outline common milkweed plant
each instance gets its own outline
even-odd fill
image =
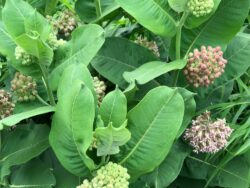
[[[196,188],[220,187],[225,188],[249,188],[250,184],[250,29],[249,0],[48,0],[1,0],[0,33],[0,187],[47,188]]]

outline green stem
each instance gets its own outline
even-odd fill
[[[49,105],[46,101],[42,99],[43,98],[38,95],[36,95],[36,98],[43,104],[47,106],[49,106]]]
[[[95,4],[97,17],[101,17],[102,13],[101,7],[101,3],[100,0],[95,0]]]
[[[176,60],[182,59],[181,58],[181,42],[182,28],[189,14],[189,12],[184,12],[177,26],[176,41]],[[180,70],[176,71],[175,70],[173,82],[173,86],[176,86],[178,79],[180,71]]]
[[[48,73],[46,67],[40,63],[39,64],[40,68],[42,72],[43,77],[45,84],[45,85],[47,92],[50,102],[51,105],[54,106],[56,105],[53,95],[52,91],[49,84],[48,77]]]

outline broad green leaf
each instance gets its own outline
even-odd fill
[[[68,65],[73,64],[84,64],[87,66],[90,62],[91,60],[96,54],[103,44],[105,39],[104,36],[104,31],[100,26],[92,24],[87,25],[79,27],[72,33],[72,38],[65,49],[66,50],[61,53],[66,53],[66,57],[61,60],[60,60],[59,64],[52,72],[50,76],[51,81],[53,84],[53,89],[56,89],[59,82],[61,78],[61,76],[64,70]]]
[[[45,18],[39,13],[28,3],[22,0],[7,0],[2,13],[3,21],[9,34],[15,39],[17,37],[25,33],[30,34],[33,32],[37,32],[41,37],[44,40],[46,40],[49,34],[50,27],[49,24]]]
[[[121,152],[118,158],[119,163],[125,166],[132,177],[133,180],[142,175],[152,171],[163,161],[169,152],[181,126],[184,114],[184,102],[181,96],[176,90],[163,86],[151,90],[128,114],[128,128],[132,134],[130,141],[123,147],[121,147]]]
[[[96,140],[97,148],[97,156],[102,156],[113,155],[119,153],[120,150],[119,147],[127,143],[130,138],[131,138],[131,134],[127,128],[126,129],[127,123],[127,121],[125,121],[123,125],[122,125],[118,128],[113,127],[112,123],[111,123],[106,127],[100,127],[96,128],[95,133],[94,131],[94,136]]]
[[[211,18],[215,12],[216,12],[218,8],[220,3],[221,3],[221,0],[214,0],[214,6],[212,12],[205,16],[199,17],[193,16],[195,15],[189,14],[189,15],[186,20],[185,25],[186,28],[191,29],[192,29],[199,26]]]
[[[47,15],[52,15],[55,11],[56,13],[56,7],[59,1],[60,0],[46,0],[45,13]]]
[[[205,160],[194,157],[187,157],[189,158],[185,160],[186,165],[184,166],[187,168],[184,173],[183,169],[182,171],[182,175],[186,177],[191,177],[189,178],[208,180],[211,176],[212,173],[216,170],[220,170],[220,173],[216,175],[216,177],[212,180],[211,185],[213,187],[217,186],[222,187],[229,187],[236,188],[238,187],[247,188],[249,183],[248,181],[249,165],[246,160],[242,157],[237,157],[235,158],[227,164],[224,168],[220,169],[220,167],[215,163],[215,164],[210,161],[205,161]],[[217,161],[219,162],[223,162],[221,158]]]
[[[226,83],[237,78],[238,78],[244,74],[250,67],[249,58],[250,60],[250,38],[249,34],[239,33],[232,41],[228,46],[228,47],[224,55],[224,58],[228,60],[228,64],[226,65],[225,72],[220,79],[217,80],[218,85],[222,83]]]
[[[25,19],[24,18],[24,22],[25,30],[28,35],[32,35],[32,33],[37,33],[42,40],[45,41],[47,40],[51,31],[50,31],[51,29],[48,21],[42,16],[34,9],[33,12],[31,12],[29,17]]]
[[[165,159],[154,171],[142,177],[143,180],[151,187],[157,188],[161,188],[168,187],[178,176],[182,168],[184,160],[189,154],[191,150],[182,141],[178,140],[179,141],[175,142],[166,158]]]
[[[19,168],[11,175],[10,186],[11,187],[20,187],[39,188],[51,188],[56,185],[56,180],[52,172],[49,167],[40,160],[39,159],[35,159],[23,165]]]
[[[115,84],[122,88],[126,88],[127,84],[123,77],[123,73],[127,71],[128,72],[132,71],[144,63],[157,60],[157,59],[151,51],[132,42],[126,39],[118,38],[107,38],[104,45],[98,53],[91,62],[91,65],[103,76]]]
[[[42,106],[44,107],[40,107],[27,111],[16,114],[13,115],[8,117],[1,120],[0,121],[0,130],[1,130],[6,127],[10,127],[15,125],[22,121],[23,120],[39,115],[45,114],[50,112],[54,112],[55,110],[55,108],[51,106]]]
[[[68,171],[75,175],[79,176],[83,176],[89,173],[89,170],[92,170],[96,167],[93,161],[86,153],[92,142],[92,136],[93,126],[95,115],[95,109],[94,98],[91,90],[86,87],[81,81],[77,80],[72,84],[71,88],[64,91],[65,93],[61,97],[56,107],[56,111],[53,117],[52,122],[52,126],[49,138],[51,146],[60,162]],[[63,83],[61,83],[59,87],[63,87]]]
[[[89,23],[90,22],[94,22],[106,16],[119,8],[119,7],[115,1],[116,0],[106,0],[100,1],[101,5],[101,17],[98,17],[97,14],[96,10],[95,1],[91,0],[77,0],[75,4],[75,8],[76,12],[82,21]]]
[[[16,46],[15,42],[14,42],[9,34],[6,30],[3,23],[1,21],[0,23],[0,53],[6,56],[9,61],[9,65],[10,64],[16,69],[22,73],[26,75],[29,75],[35,78],[40,78],[41,74],[41,72],[39,67],[37,64],[29,65],[23,65],[18,61],[16,59],[14,53],[15,55],[15,50]]]
[[[14,54],[16,45],[12,39],[11,38],[11,37],[7,32],[2,22],[0,22],[0,52],[1,54],[13,59],[14,58]]]
[[[31,123],[30,125],[21,125],[16,128],[13,132],[6,131],[2,132],[3,137],[2,139],[3,141],[0,154],[0,180],[3,180],[4,177],[10,174],[10,168],[13,166],[22,164],[39,155],[49,147],[48,136],[49,132],[49,128],[45,125],[40,125]]]
[[[210,45],[214,47],[219,45],[225,48],[226,46],[241,28],[244,22],[249,10],[250,2],[249,0],[242,0],[239,4],[239,0],[222,0],[218,9],[214,15],[205,23],[196,29],[190,30],[184,28],[182,34],[182,42],[181,46],[183,55],[188,52],[195,48],[199,48],[203,45]]]
[[[173,37],[175,34],[177,29],[175,20],[171,17],[166,10],[166,9],[168,2],[167,0],[116,0],[121,7],[127,12],[131,15],[142,25],[149,30],[158,35],[160,35],[166,37]]]
[[[76,80],[80,80],[92,91],[93,95],[96,95],[93,84],[92,77],[86,65],[82,64],[73,64],[71,65],[70,65],[64,70],[59,84],[60,84],[60,86],[57,91],[57,95],[58,99],[63,98],[63,96],[68,89],[69,88],[73,85]],[[57,87],[56,85],[52,83],[51,85],[53,85],[53,88]]]
[[[48,46],[44,43],[47,38],[49,34],[50,27],[45,18],[37,12],[36,12],[34,8],[26,2],[21,0],[8,0],[6,3],[2,12],[2,18],[8,32],[16,43],[23,48],[29,53],[37,57],[42,64],[48,65],[52,62],[53,56],[53,50]],[[34,45],[33,47],[32,49],[32,45]]]
[[[112,125],[115,127],[118,127],[122,125],[122,123],[126,120],[127,112],[127,101],[125,96],[122,91],[120,91],[118,87],[115,90],[107,94],[104,98],[101,104],[99,114],[100,114],[105,126],[108,126],[112,121]]]
[[[177,13],[184,12],[187,8],[187,4],[188,0],[168,0],[169,5],[174,11],[179,12]]]
[[[135,70],[131,72],[124,72],[123,76],[125,80],[129,83],[135,81],[137,84],[142,85],[164,74],[173,70],[177,70],[182,69],[184,68],[186,64],[186,60],[177,60],[170,63],[167,63],[159,61],[154,61],[146,63],[141,66]]]
[[[244,157],[236,157],[238,158],[234,158],[231,162],[230,161],[227,165],[222,171],[221,173],[217,175],[210,185],[213,186],[225,187],[236,188],[249,188],[250,184],[249,180],[248,182],[248,177],[250,166],[250,165]]]
[[[55,174],[56,179],[56,183],[55,188],[63,188],[76,187],[80,184],[82,184],[79,181],[79,177],[75,176],[67,171],[59,164],[58,164],[54,167],[53,172],[54,176]]]

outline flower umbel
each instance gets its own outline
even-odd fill
[[[2,119],[11,115],[14,109],[15,105],[12,101],[12,97],[10,93],[6,91],[1,89],[0,92],[0,119]]]
[[[195,87],[204,86],[208,87],[209,85],[213,83],[215,79],[221,76],[224,72],[225,67],[228,61],[223,58],[223,52],[221,51],[221,47],[217,46],[216,48],[202,46],[200,51],[197,49],[194,50],[194,52],[189,53],[188,58],[188,62],[185,69],[184,68],[184,73],[189,83],[195,86]]]
[[[127,174],[127,169],[115,163],[109,162],[108,164],[102,167],[97,171],[97,175],[91,180],[91,182],[87,180],[84,180],[82,185],[81,185],[76,188],[127,188],[129,187],[129,183],[128,181],[130,177],[128,173]]]
[[[184,137],[194,149],[193,151],[197,153],[201,152],[202,153],[215,153],[224,148],[226,145],[228,141],[227,141],[231,134],[233,130],[228,125],[227,127],[225,119],[217,119],[216,121],[212,121],[210,117],[210,111],[209,113],[208,111],[203,114],[199,116],[194,120],[193,119],[191,128],[187,129],[186,129]]]
[[[56,34],[52,32],[52,34],[51,32],[47,41],[48,45],[54,50],[55,50],[66,43],[66,41],[62,39],[57,39],[57,38]]]
[[[31,101],[36,99],[37,91],[37,85],[33,78],[29,76],[26,76],[18,72],[15,75],[14,79],[11,82],[11,88],[14,94],[17,98],[18,101],[23,102]]]
[[[28,65],[34,63],[36,61],[36,57],[29,54],[21,47],[19,46],[18,45],[15,49],[15,56],[17,60],[20,60],[23,65]]]
[[[69,37],[72,32],[77,26],[77,21],[75,16],[73,12],[67,9],[63,9],[65,10],[59,11],[52,17],[51,16],[47,16],[48,19],[52,25],[54,29],[57,33],[59,35],[61,35],[65,37]]]
[[[188,8],[193,15],[197,17],[200,17],[205,16],[210,13],[212,12],[214,5],[214,1],[212,0],[189,0],[187,4]]]

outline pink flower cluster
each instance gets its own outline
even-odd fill
[[[194,149],[193,151],[197,153],[201,152],[202,153],[215,153],[222,149],[226,146],[228,141],[227,141],[231,134],[233,130],[228,125],[227,127],[225,119],[217,119],[216,121],[212,121],[210,117],[210,111],[209,113],[208,111],[203,114],[197,117],[195,121],[193,119],[191,128],[187,129],[185,132],[184,139],[188,141],[189,143]]]
[[[205,86],[207,87],[211,84],[213,84],[214,80],[219,77],[224,73],[225,65],[226,67],[227,62],[228,61],[223,58],[223,53],[220,46],[213,48],[210,46],[206,47],[202,46],[200,51],[196,48],[193,53],[189,53],[188,58],[188,62],[185,69],[184,70],[184,74],[186,77],[189,83],[193,85],[195,87]]]

